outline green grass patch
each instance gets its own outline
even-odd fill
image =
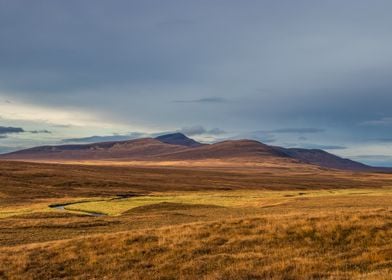
[[[162,203],[164,202],[184,204],[192,204],[213,205],[227,207],[263,207],[277,205],[301,197],[339,196],[347,196],[392,195],[392,189],[355,189],[333,190],[303,191],[256,191],[252,190],[232,191],[197,192],[162,194],[118,199],[109,199],[97,201],[90,201],[71,204],[64,207],[67,210],[96,213],[101,213],[109,215],[119,215],[131,209],[142,206]]]

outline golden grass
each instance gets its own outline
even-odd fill
[[[54,200],[52,199],[42,199],[35,202],[31,203],[18,204],[13,206],[8,205],[6,206],[0,207],[0,219],[22,215],[47,212],[54,212],[59,211],[51,207],[52,205],[74,203],[82,202],[80,203],[87,202],[92,200],[103,199],[98,197],[96,198],[69,198],[65,197]],[[85,214],[87,213],[77,211],[72,209],[72,212],[76,212],[80,214]]]
[[[46,164],[0,161],[0,207],[30,204],[45,199],[69,197],[69,198],[112,197],[120,194],[135,193],[148,194],[154,192],[203,191],[238,190],[308,190],[331,189],[366,188],[392,187],[392,174],[341,172],[308,167],[294,169],[284,168],[233,166],[224,168],[211,166],[205,167],[189,167],[113,166]]]
[[[392,279],[392,176],[388,174],[341,172],[311,168],[297,170],[267,166],[172,166],[137,166],[64,165],[11,162],[0,162],[0,246],[0,279],[237,279]],[[109,216],[95,217],[84,215],[74,210],[109,213]],[[48,205],[55,204],[76,203],[65,207],[73,211],[50,209]],[[120,199],[115,198],[135,194],[139,196]]]
[[[223,168],[227,167],[232,168],[278,168],[297,169],[302,168],[315,171],[319,170],[319,167],[306,164],[296,163],[294,164],[292,160],[279,158],[278,159],[271,157],[267,159],[269,161],[254,159],[256,158],[237,158],[215,159],[191,160],[121,160],[117,159],[113,160],[37,160],[31,159],[27,162],[36,163],[56,164],[69,165],[105,166],[115,166],[122,167],[133,166],[138,167],[142,166],[151,167],[174,167],[178,168],[189,167],[196,167],[200,168],[204,167],[211,168]],[[17,159],[15,162],[19,162]]]
[[[76,238],[71,240],[0,249],[0,277],[11,279],[51,279],[55,278],[74,279],[253,279],[390,279],[392,275],[392,218],[390,209],[367,210],[357,213],[350,211],[337,212],[321,211],[317,214],[305,215],[300,211],[287,214],[258,216],[189,224],[137,231],[111,234],[101,234],[84,238]]]
[[[230,191],[216,191],[194,192],[180,193],[182,192],[159,194],[119,199],[113,199],[97,200],[75,203],[65,206],[65,210],[70,210],[83,212],[102,213],[108,215],[119,215],[131,209],[142,206],[166,202],[171,203],[211,205],[226,207],[267,207],[274,206],[285,203],[292,199],[313,197],[355,195],[364,196],[379,196],[383,195],[390,196],[392,202],[392,188],[385,188],[383,189],[353,189],[335,190],[297,191],[266,191],[252,190]]]
[[[120,215],[125,212],[138,207],[155,204],[164,203],[196,204],[199,205],[210,205],[226,207],[268,207],[275,206],[286,203],[290,200],[301,198],[333,196],[390,196],[392,201],[392,188],[383,188],[381,189],[339,189],[333,190],[295,191],[271,191],[249,190],[225,191],[184,192],[155,193],[151,195],[122,198],[111,197],[107,198],[101,197],[61,199],[55,200],[44,200],[38,203],[31,203],[24,205],[0,207],[0,218],[4,218],[13,216],[52,211],[62,211],[49,207],[53,205],[65,205],[64,209],[71,212],[83,214],[94,213],[101,213],[107,215]]]

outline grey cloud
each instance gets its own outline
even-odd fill
[[[230,137],[230,139],[238,140],[239,139],[250,139],[260,141],[264,143],[273,143],[277,141],[277,140],[274,135],[272,135],[263,131],[253,131],[251,132],[247,132],[239,134],[233,137]]]
[[[392,138],[377,138],[373,139],[371,139],[369,140],[379,142],[383,142],[387,143],[392,142]]]
[[[117,135],[101,136],[94,136],[79,138],[73,138],[63,139],[62,141],[66,143],[89,143],[102,142],[121,141],[125,141],[148,136],[146,134],[137,132],[135,132],[125,135],[121,135],[115,134]]]
[[[190,100],[176,100],[173,102],[178,103],[224,103],[228,101],[224,98],[216,97],[208,97],[210,98],[205,98]]]
[[[368,164],[373,166],[386,167],[391,167],[392,165],[392,156],[380,155],[356,155],[358,156],[353,156],[352,159]]]
[[[343,146],[335,145],[331,145],[313,144],[302,144],[301,147],[309,149],[313,149],[330,150],[340,150],[347,149],[347,147]]]
[[[44,129],[46,130],[36,130],[28,131],[29,133],[36,134],[51,134],[52,132],[48,130]]]
[[[43,0],[33,4],[26,1],[14,0],[0,2],[0,36],[6,44],[0,45],[0,96],[2,100],[10,99],[13,107],[19,101],[24,104],[85,112],[115,124],[146,126],[146,131],[172,129],[196,123],[206,127],[217,127],[237,134],[262,128],[269,133],[254,135],[268,141],[278,140],[272,134],[277,134],[281,142],[302,141],[297,137],[304,134],[313,142],[343,144],[366,142],[370,138],[390,138],[392,93],[392,38],[390,34],[392,1],[380,0],[369,6],[369,0],[324,1],[292,0],[272,1],[186,1],[178,0],[156,1],[134,1],[118,0],[115,4],[104,1],[57,1]],[[296,128],[324,128],[326,132],[310,130],[297,130]],[[67,135],[78,128],[67,127]],[[103,135],[97,128],[92,134]],[[9,125],[25,126],[10,121]],[[56,127],[59,132],[66,127]]]
[[[70,128],[73,126],[69,124],[57,124],[55,125],[51,125],[52,127],[57,128]]]
[[[198,22],[196,20],[188,19],[183,19],[177,18],[179,19],[173,19],[162,21],[157,23],[156,26],[161,27],[170,27],[181,26],[185,26],[195,24]]]
[[[306,140],[308,139],[302,135],[311,134],[316,134],[321,133],[325,131],[324,129],[312,128],[283,128],[281,129],[262,130],[250,132],[240,134],[240,135],[236,136],[236,138],[248,138],[258,140],[265,143],[271,143],[279,141],[277,140],[282,140],[286,138],[282,137],[277,137],[276,134],[280,134],[278,136],[294,134],[297,138],[295,139],[302,141]],[[301,135],[298,138],[297,135]]]
[[[270,137],[266,137],[264,138],[257,139],[255,140],[260,140],[262,142],[267,144],[271,143],[275,143],[277,140],[274,138]]]
[[[271,133],[288,133],[288,134],[292,133],[299,134],[318,133],[325,132],[325,130],[324,129],[314,128],[285,128],[281,129],[278,129],[266,131],[266,132]]]
[[[189,136],[200,135],[204,134],[213,135],[221,135],[226,133],[225,131],[219,128],[217,128],[207,129],[202,126],[194,126],[190,127],[185,127],[180,129],[179,132],[183,133]]]
[[[389,160],[391,159],[392,161],[392,156],[378,155],[356,155],[358,156],[354,156],[354,158],[371,159],[385,160]]]
[[[224,134],[227,132],[219,128],[213,128],[209,130],[207,130],[206,134],[219,135]]]
[[[17,127],[8,127],[0,126],[0,134],[4,134],[17,133],[21,133],[25,132],[23,128]]]
[[[176,132],[180,132],[186,134],[187,136],[208,135],[220,135],[225,133],[224,131],[218,128],[208,129],[203,128],[205,127],[199,126],[194,126],[192,127],[185,127],[179,130],[175,131],[169,131],[153,133],[136,132],[132,132],[128,134],[119,134],[99,136],[100,135],[91,136],[87,137],[75,138],[62,139],[62,142],[67,143],[89,143],[102,142],[121,141],[125,141],[139,138],[148,137],[156,137],[162,135]]]
[[[10,152],[15,150],[15,147],[4,146],[0,146],[0,154]]]
[[[51,131],[45,129],[43,130],[35,130],[27,131],[24,129],[20,127],[8,127],[0,126],[0,135],[16,133],[16,134],[23,133],[41,134],[51,134]]]
[[[360,125],[371,126],[391,126],[392,124],[392,117],[385,117],[375,120],[371,120],[365,121],[360,123]]]

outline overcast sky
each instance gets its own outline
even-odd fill
[[[162,132],[181,131],[199,140],[212,141],[229,138],[254,138],[269,144],[293,147],[323,148],[333,153],[376,165],[392,165],[392,1],[388,0],[320,0],[252,1],[209,0],[103,1],[97,0],[37,1],[0,0],[0,153],[35,145],[144,137]]]

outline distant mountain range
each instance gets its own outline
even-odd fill
[[[174,133],[160,136],[156,138],[143,138],[134,140],[96,143],[90,144],[80,144],[52,146],[42,146],[18,151],[6,154],[0,155],[0,159],[15,160],[23,160],[27,161],[32,160],[58,161],[77,160],[119,160],[123,161],[130,160],[201,160],[212,159],[241,160],[263,162],[273,162],[310,164],[325,168],[358,171],[390,171],[390,169],[372,167],[361,163],[339,157],[319,149],[308,149],[286,148],[274,146],[270,146],[254,140],[229,140],[212,144],[202,144],[188,137],[181,133]]]

